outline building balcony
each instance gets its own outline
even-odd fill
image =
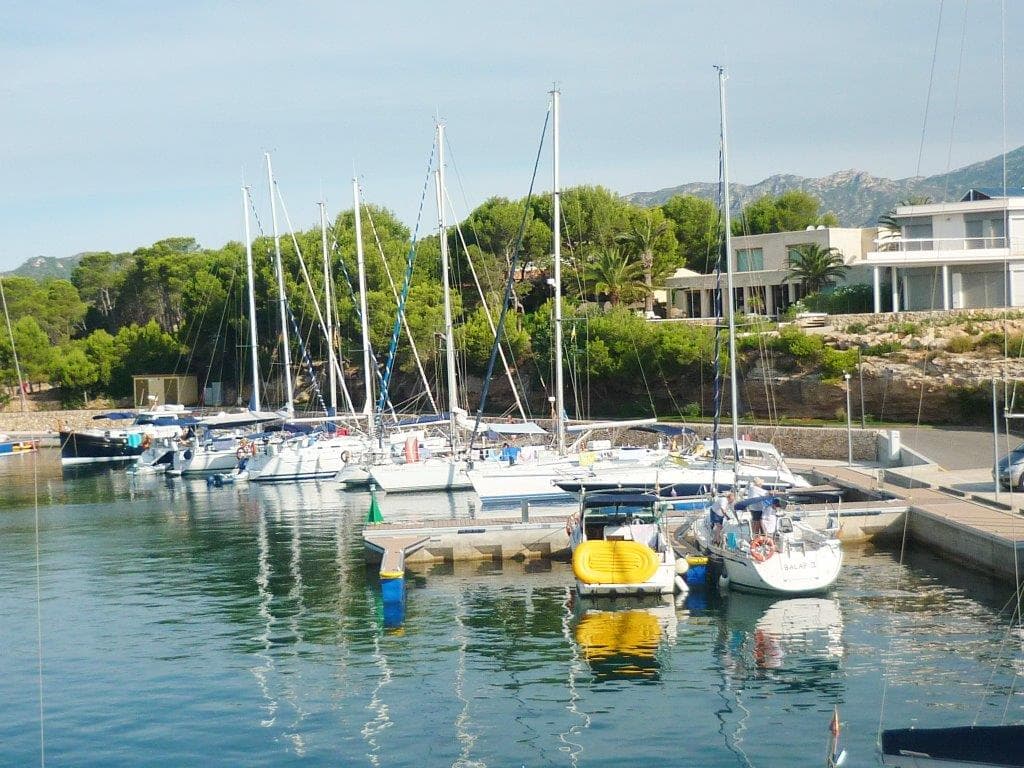
[[[887,265],[933,265],[998,261],[1009,258],[1024,258],[1024,244],[1015,237],[1008,245],[1006,237],[984,237],[924,238],[896,238],[875,240],[877,249],[866,254],[865,259],[868,264]]]

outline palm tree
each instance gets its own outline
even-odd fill
[[[835,247],[825,247],[811,242],[792,247],[789,257],[789,276],[799,281],[804,286],[807,293],[816,293],[826,286],[834,284],[836,280],[844,276],[849,268],[844,262],[842,253]]]
[[[629,301],[648,292],[643,277],[643,265],[613,246],[597,250],[595,259],[585,267],[586,281],[595,296],[605,295],[613,307],[624,300]]]
[[[880,216],[878,220],[878,225],[881,230],[879,241],[879,251],[895,250],[901,237],[901,226],[896,217],[896,208],[900,206],[921,205],[932,203],[932,197],[925,195],[912,195],[899,201],[886,213]]]
[[[643,280],[646,287],[645,304],[645,313],[649,314],[653,309],[653,287],[655,252],[656,243],[669,229],[671,223],[662,216],[655,217],[649,209],[631,219],[629,230],[618,235],[615,239],[624,246],[628,252],[636,255],[639,259],[643,274]]]

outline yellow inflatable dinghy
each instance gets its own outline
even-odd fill
[[[573,553],[573,571],[578,580],[586,584],[638,584],[650,580],[658,570],[659,559],[656,553],[648,546],[639,542],[624,540],[594,540],[582,542]]]

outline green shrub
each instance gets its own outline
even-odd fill
[[[799,328],[795,326],[787,326],[780,333],[778,339],[778,347],[779,351],[792,356],[804,362],[816,362],[820,357],[825,346],[821,336],[806,334]]]
[[[844,373],[850,373],[856,369],[858,361],[858,353],[856,349],[840,350],[829,347],[825,347],[822,352],[820,366],[822,377],[828,379],[841,378]]]
[[[870,345],[863,348],[862,353],[865,356],[883,356],[891,353],[903,351],[903,347],[899,342],[893,341],[888,341],[874,345]]]
[[[846,326],[845,332],[851,334],[863,334],[867,332],[867,325],[862,322],[855,322]]]
[[[963,336],[956,336],[950,339],[946,347],[946,351],[953,353],[964,353],[974,349],[974,340],[969,336]]]
[[[886,332],[902,335],[915,335],[920,333],[920,325],[912,322],[896,322],[888,324],[886,328]]]

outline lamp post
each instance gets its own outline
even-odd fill
[[[848,453],[848,466],[852,467],[853,463],[852,431],[851,408],[851,398],[850,387],[851,375],[844,372],[846,395],[846,411],[847,431]]]

